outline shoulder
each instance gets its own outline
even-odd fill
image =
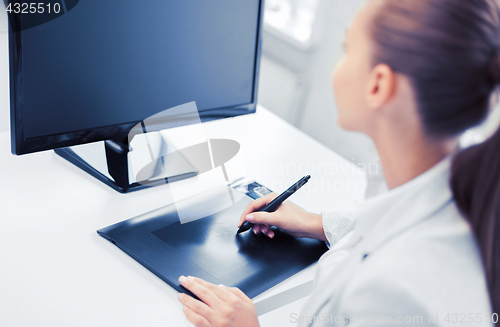
[[[489,314],[489,302],[480,255],[472,232],[468,223],[459,213],[454,203],[451,202],[439,211],[384,243],[363,260],[342,296],[346,306],[374,308],[380,312],[387,311],[413,315],[419,312],[426,317],[437,314],[477,312]]]

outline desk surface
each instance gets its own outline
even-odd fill
[[[10,153],[10,133],[0,133],[0,256],[1,260],[0,273],[0,326],[190,326],[183,315],[174,290],[115,246],[96,234],[98,229],[152,210],[172,202],[168,185],[129,194],[119,194],[59,157],[52,151],[16,157]],[[278,192],[308,173],[313,177],[305,189],[293,196],[292,201],[308,210],[317,211],[351,207],[362,198],[364,175],[349,162],[260,106],[256,114],[203,124],[209,138],[226,138],[238,141],[247,166],[247,175]],[[290,325],[290,313],[299,313],[306,297],[258,317],[262,326]],[[313,278],[316,267],[312,266],[255,298],[255,303]]]

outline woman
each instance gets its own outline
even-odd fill
[[[275,195],[270,195],[251,203],[241,217],[240,224],[246,220],[256,223],[254,232],[274,236],[270,226],[277,226],[298,237],[309,237],[327,241],[332,248],[320,258],[314,289],[301,314],[289,317],[301,325],[363,324],[368,325],[408,324],[421,325],[492,325],[492,312],[500,313],[500,130],[484,143],[458,152],[458,136],[487,117],[492,96],[500,79],[500,15],[495,0],[368,0],[355,18],[346,35],[346,51],[334,74],[333,84],[339,111],[338,124],[344,129],[365,133],[374,141],[379,154],[389,191],[368,200],[349,218],[331,214],[315,215],[286,202],[274,213],[254,212],[272,200]],[[197,326],[259,326],[252,302],[238,289],[212,285],[200,279],[181,277],[180,282],[204,302],[180,295],[187,318]]]

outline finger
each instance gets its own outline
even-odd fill
[[[226,287],[226,291],[227,290],[238,297],[242,300],[246,302],[251,302],[251,299],[243,292],[238,288],[234,287]]]
[[[261,231],[262,233],[267,235],[267,234],[269,230],[269,229],[268,225],[262,225],[261,227]]]
[[[258,234],[260,231],[260,225],[255,225],[252,227],[253,232],[255,233],[253,234]]]
[[[268,227],[266,232],[262,231],[263,234],[270,238],[273,238],[274,236],[274,232],[271,228],[271,226],[266,226]]]
[[[258,210],[265,206],[267,203],[267,199],[264,197],[263,197],[250,202],[243,212],[240,217],[240,224],[245,221],[245,216],[248,214]]]
[[[225,301],[231,300],[230,299],[235,295],[228,291],[227,291],[226,287],[219,286],[208,282],[202,279],[195,277],[194,276],[195,282],[196,282],[200,284],[210,290],[222,300]]]
[[[267,237],[272,238],[274,237],[274,232],[272,228],[272,226],[268,225],[267,226],[268,228],[265,234]]]
[[[255,200],[250,203],[243,212],[240,218],[239,222],[238,227],[245,221],[245,218],[248,214],[259,210],[269,203],[277,197],[277,193],[271,193],[261,198]]]
[[[191,277],[180,276],[179,279],[180,284],[189,290],[210,307],[216,306],[221,301],[213,292],[209,290],[205,287],[199,284],[194,281],[194,277],[190,276]]]
[[[187,307],[182,308],[186,317],[189,321],[197,327],[210,327],[211,325],[207,319],[195,312],[191,309]]]
[[[246,221],[248,221],[252,223],[260,225],[279,226],[280,221],[279,220],[275,214],[276,213],[260,212],[255,212],[246,216]]]
[[[197,314],[200,315],[211,322],[212,319],[215,311],[204,303],[190,296],[183,293],[179,293],[178,298],[181,303],[185,306],[189,308]]]

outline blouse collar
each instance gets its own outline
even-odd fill
[[[452,193],[449,186],[449,181],[451,162],[451,156],[448,156],[430,169],[405,184],[365,201],[356,216],[356,224],[354,234],[358,236],[358,240],[365,239],[366,252],[369,252],[385,241],[421,221],[431,216],[452,200]]]

